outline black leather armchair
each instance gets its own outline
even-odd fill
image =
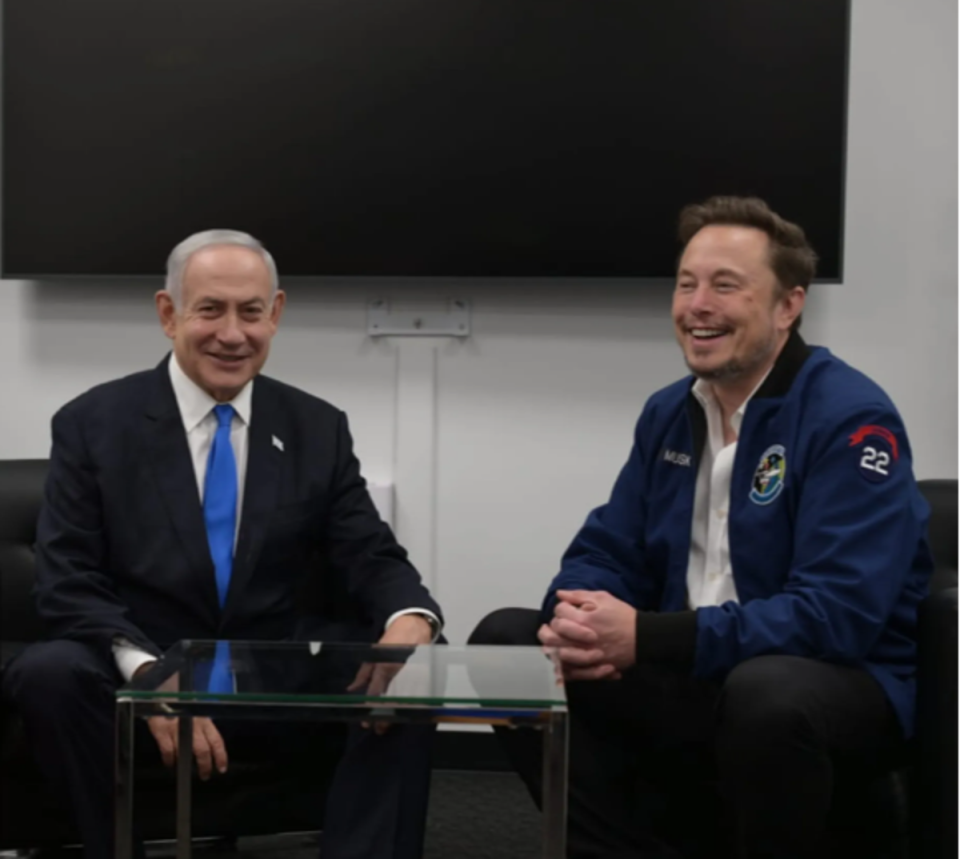
[[[918,677],[918,700],[916,736],[908,743],[904,760],[879,762],[877,771],[850,779],[839,773],[830,824],[832,856],[854,859],[954,859],[957,855],[957,590],[958,484],[956,480],[923,480],[918,485],[932,509],[928,535],[936,564],[930,592],[919,608]]]
[[[330,758],[330,750],[304,748],[296,760],[275,761],[268,750],[239,761],[232,753],[229,774],[194,787],[193,830],[195,837],[232,837],[321,830],[326,784],[318,777],[319,763]],[[33,544],[47,466],[46,460],[0,461],[0,589],[0,672],[25,644],[42,639],[43,630],[34,610],[31,592],[35,571]],[[53,847],[79,843],[79,836],[66,811],[48,791],[27,750],[20,719],[6,702],[0,702],[0,850]],[[143,837],[149,840],[173,838],[175,831],[175,791],[173,773],[159,765],[138,766],[135,787],[137,824]]]

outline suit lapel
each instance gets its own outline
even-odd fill
[[[284,437],[276,393],[262,377],[254,382],[252,394],[251,417],[248,435],[247,467],[239,532],[231,578],[223,614],[223,623],[227,622],[238,606],[259,558],[267,531],[269,521],[277,504],[281,468],[284,452],[273,440]]]
[[[189,564],[196,574],[194,578],[204,608],[208,611],[212,624],[216,625],[219,607],[214,570],[209,550],[202,507],[200,502],[196,478],[183,424],[169,377],[167,358],[157,367],[154,388],[149,397],[143,420],[143,437],[162,501],[171,520]]]

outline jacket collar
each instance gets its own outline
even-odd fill
[[[810,348],[796,331],[792,331],[766,379],[752,397],[758,399],[782,397],[789,391],[795,379],[811,352]]]

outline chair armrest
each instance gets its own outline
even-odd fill
[[[958,664],[957,587],[952,587],[930,595],[920,604],[918,622],[917,705],[916,742],[917,764],[911,802],[911,825],[914,843],[913,856],[931,859],[957,855],[957,743]]]

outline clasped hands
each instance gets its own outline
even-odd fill
[[[552,620],[538,630],[538,640],[546,647],[556,649],[564,680],[617,680],[636,660],[636,632],[637,612],[635,608],[605,591],[559,590],[556,595],[558,599]]]

